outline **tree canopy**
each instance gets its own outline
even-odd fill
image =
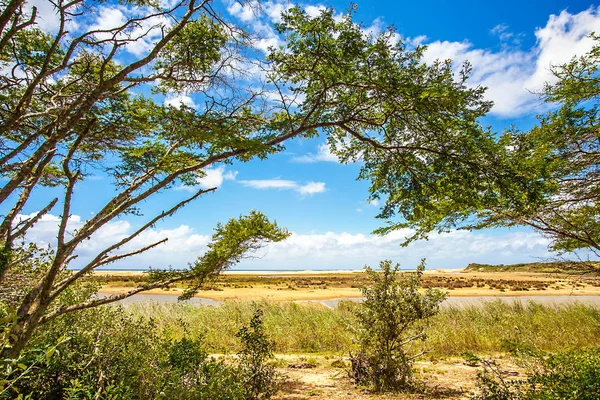
[[[574,59],[569,63],[555,67],[553,72],[557,82],[546,84],[542,97],[547,105],[555,109],[538,117],[538,125],[525,133],[515,130],[504,133],[504,139],[508,147],[508,163],[512,164],[514,169],[528,169],[527,185],[540,187],[539,196],[528,198],[523,207],[519,208],[509,205],[499,210],[489,210],[484,215],[491,225],[499,224],[508,225],[518,224],[531,226],[551,239],[551,249],[563,252],[569,252],[580,249],[589,249],[600,256],[600,132],[598,128],[599,119],[600,67],[600,52],[599,37],[594,37],[597,43],[592,50],[583,56]]]

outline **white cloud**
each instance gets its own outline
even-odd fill
[[[265,12],[272,22],[278,23],[282,22],[281,14],[291,8],[292,4],[288,2],[283,3],[279,2],[268,1],[263,4],[263,8]]]
[[[367,235],[360,233],[340,233],[328,232],[324,234],[301,234],[293,232],[291,237],[283,242],[269,244],[260,255],[260,260],[248,261],[243,265],[257,269],[277,268],[302,269],[358,269],[365,265],[377,266],[378,262],[384,259],[391,259],[395,262],[400,262],[403,268],[414,268],[423,256],[427,258],[429,268],[465,268],[470,262],[491,263],[508,263],[538,261],[551,256],[547,250],[548,240],[533,232],[511,232],[500,235],[462,231],[431,235],[429,241],[417,241],[406,247],[401,247],[400,243],[414,231],[405,229],[383,236]]]
[[[262,190],[267,189],[293,190],[303,195],[310,195],[326,191],[326,185],[322,182],[309,182],[303,185],[295,181],[279,179],[271,179],[267,180],[240,180],[239,183],[246,187]]]
[[[430,63],[437,59],[454,59],[456,69],[466,60],[470,61],[473,67],[470,84],[488,86],[486,97],[496,103],[491,113],[501,116],[516,116],[538,111],[541,103],[535,93],[541,91],[545,82],[556,81],[550,71],[551,67],[568,62],[573,56],[585,54],[593,45],[593,40],[588,37],[589,33],[600,30],[600,13],[598,8],[591,8],[576,14],[571,14],[566,10],[557,15],[551,15],[544,27],[536,29],[535,34],[537,41],[534,47],[526,51],[520,49],[514,39],[511,46],[505,45],[501,50],[477,49],[468,41],[459,42],[437,41],[428,44],[428,48],[424,55],[425,61]],[[498,25],[492,29],[493,34],[499,35],[501,40],[508,40],[514,36],[505,25]]]
[[[183,105],[192,108],[196,108],[197,106],[191,97],[187,95],[183,94],[168,94],[165,99],[164,104],[167,106],[171,106],[179,108]]]
[[[168,241],[149,251],[114,264],[110,264],[106,267],[129,268],[147,268],[151,266],[155,268],[165,268],[170,265],[176,268],[183,268],[206,251],[211,236],[196,233],[194,229],[185,224],[173,229],[149,229],[113,253],[119,254],[133,251],[155,242],[168,238]],[[136,229],[129,221],[120,220],[107,223],[88,240],[83,241],[75,253],[79,256],[70,266],[75,268],[83,266],[101,251],[126,237]],[[43,245],[55,246],[59,217],[52,215],[46,215],[28,231],[27,240]],[[84,225],[81,217],[75,215],[70,217],[67,232],[72,232]],[[35,214],[18,216],[20,218],[27,218]]]
[[[377,199],[373,199],[371,200],[367,200],[367,204],[368,204],[374,207],[378,207],[380,204],[379,200]]]
[[[326,191],[325,184],[326,183],[320,182],[309,182],[308,184],[302,185],[295,189],[296,190],[301,194],[306,195],[310,195],[323,192]]]
[[[295,181],[278,179],[271,179],[269,180],[242,180],[238,181],[244,186],[249,187],[256,189],[293,189],[299,186]]]
[[[231,1],[227,9],[230,14],[238,18],[242,21],[247,22],[255,20],[258,17],[259,11],[257,8],[257,4],[252,1],[243,3],[236,1]]]
[[[312,163],[321,161],[328,162],[340,162],[336,155],[332,154],[329,147],[327,143],[323,143],[318,146],[318,150],[316,154],[311,153],[301,156],[293,157],[292,161],[303,163]]]
[[[253,43],[255,48],[265,53],[265,54],[269,52],[269,48],[278,48],[285,45],[284,41],[274,30],[270,23],[264,23],[257,21],[252,24],[252,28],[257,37],[256,38]]]
[[[235,179],[239,171],[226,170],[224,166],[217,166],[219,167],[207,168],[202,171],[204,175],[200,177],[196,178],[197,185],[193,186],[186,186],[182,185],[176,188],[178,190],[183,190],[191,192],[196,191],[198,186],[202,189],[220,188],[225,180],[235,180]]]
[[[161,37],[164,30],[169,28],[172,24],[170,20],[166,17],[161,15],[155,15],[146,19],[142,19],[138,23],[130,25],[130,29],[121,33],[116,38],[120,40],[129,40],[125,47],[127,51],[136,56],[141,56],[148,52],[152,47]],[[112,30],[125,24],[128,19],[135,17],[146,17],[155,12],[146,7],[133,7],[129,8],[118,6],[103,6],[98,8],[96,20],[88,29],[91,30]],[[113,32],[95,34],[96,38],[101,39],[108,39],[113,37]]]
[[[498,36],[500,40],[504,41],[508,40],[514,36],[514,34],[513,33],[509,31],[509,27],[505,24],[499,24],[490,30],[490,34]]]
[[[366,28],[362,29],[363,33],[366,37],[367,36],[375,37],[382,33],[385,28],[384,21],[380,18],[376,18],[370,26]]]
[[[236,171],[226,171],[224,166],[220,166],[215,168],[208,168],[203,171],[205,175],[197,180],[199,186],[204,189],[208,189],[214,187],[218,187],[222,186],[224,180],[234,180],[238,172]]]
[[[401,263],[403,268],[414,268],[422,257],[427,257],[429,268],[463,268],[471,262],[496,264],[537,261],[550,258],[552,254],[547,251],[548,240],[531,231],[478,232],[456,231],[440,234],[432,234],[429,241],[417,241],[404,248],[399,244],[414,231],[407,229],[402,229],[383,236],[344,232],[308,233],[293,232],[290,238],[283,242],[269,244],[256,254],[257,259],[243,261],[238,268],[245,269],[358,269],[366,264],[376,266],[380,260],[389,259]],[[186,224],[170,229],[151,229],[121,248],[118,253],[129,252],[168,237],[168,242],[141,255],[110,265],[114,268],[163,268],[169,265],[181,269],[204,253],[210,240],[210,235],[199,233]],[[126,220],[109,222],[89,240],[83,242],[77,252],[79,256],[72,266],[82,266],[102,250],[132,233],[136,227]],[[41,244],[55,245],[59,218],[53,215],[46,215],[29,231],[28,239]],[[78,216],[71,216],[68,228],[70,232],[82,226],[83,220]],[[284,187],[290,184],[279,184]]]
[[[57,31],[60,25],[60,19],[58,14],[57,9],[49,0],[30,0],[26,2],[26,6],[25,8],[28,15],[31,15],[31,10],[33,6],[37,8],[36,23],[41,30],[48,32],[53,33]],[[28,6],[32,7],[29,10],[27,10]]]

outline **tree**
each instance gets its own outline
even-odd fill
[[[421,60],[425,48],[421,46],[408,50],[392,29],[374,38],[367,37],[349,18],[337,22],[329,12],[311,20],[299,10],[291,10],[284,18],[278,29],[287,36],[287,52],[274,52],[269,59],[274,65],[274,82],[284,82],[292,93],[303,94],[307,97],[302,105],[307,117],[336,122],[322,127],[328,133],[330,148],[344,162],[363,161],[359,178],[371,180],[371,199],[386,198],[380,217],[390,220],[398,213],[404,220],[377,231],[383,234],[389,230],[409,226],[417,230],[412,240],[423,237],[432,230],[449,228],[459,218],[472,214],[488,197],[495,196],[497,173],[488,155],[496,153],[499,145],[490,131],[482,128],[477,120],[491,109],[491,103],[483,99],[484,88],[466,86],[471,67],[466,63],[457,77],[452,71],[451,60],[439,61],[427,66]]]
[[[372,143],[357,136],[337,149],[337,154],[349,160],[360,156],[365,161],[359,177],[371,181],[371,198],[385,200],[378,217],[387,221],[387,225],[375,231],[382,234],[401,228],[413,228],[415,233],[404,243],[427,236],[432,231],[448,231],[452,229],[477,229],[502,226],[528,225],[551,239],[550,250],[569,252],[579,249],[589,249],[600,256],[600,209],[599,160],[598,108],[600,47],[598,45],[586,55],[552,70],[558,83],[546,85],[542,98],[551,107],[558,108],[539,117],[539,125],[526,132],[512,129],[496,135],[482,135],[466,129],[457,135],[448,135],[453,127],[463,123],[464,117],[452,118],[450,122],[432,120],[437,137],[422,136],[438,153],[431,154],[419,147],[423,143],[410,137],[419,133],[411,131],[407,141],[399,149],[387,136],[380,142]],[[405,147],[412,147],[412,151],[406,151]]]
[[[527,182],[540,188],[540,195],[526,200],[524,207],[514,207],[510,203],[497,210],[489,210],[482,214],[487,225],[529,225],[551,239],[551,249],[561,252],[569,252],[579,249],[589,249],[600,257],[600,133],[598,129],[600,106],[598,101],[600,92],[600,37],[592,36],[597,42],[590,52],[552,70],[557,80],[554,84],[546,83],[543,95],[544,101],[550,105],[558,104],[558,108],[539,117],[539,125],[526,132],[513,131],[506,132],[503,138],[509,148],[507,162],[513,165],[514,169],[527,168],[531,171]]]
[[[420,293],[424,263],[419,264],[415,272],[402,274],[399,281],[397,275],[400,265],[394,265],[388,260],[380,263],[381,273],[365,267],[371,279],[371,285],[360,288],[365,299],[356,309],[359,328],[359,353],[352,357],[352,375],[358,383],[372,384],[377,391],[408,389],[412,383],[412,366],[414,360],[425,352],[410,354],[411,345],[417,340],[425,340],[425,334],[421,323],[438,312],[440,304],[448,294],[437,289],[428,289],[424,294]]]
[[[9,324],[2,357],[16,357],[40,324],[63,314],[116,301],[127,296],[184,279],[193,281],[190,297],[207,277],[214,276],[266,241],[282,240],[287,234],[257,212],[218,227],[207,253],[188,269],[154,271],[151,282],[120,296],[60,303],[59,298],[96,268],[146,251],[163,243],[167,238],[127,253],[117,251],[154,224],[216,188],[202,189],[156,215],[142,216],[140,203],[177,185],[195,186],[198,179],[215,163],[263,158],[282,149],[285,140],[295,137],[311,137],[324,130],[334,144],[351,136],[347,158],[362,152],[357,145],[370,145],[364,152],[366,162],[383,150],[393,150],[393,155],[418,182],[434,161],[438,167],[431,173],[453,175],[450,185],[467,186],[476,176],[455,174],[458,165],[468,165],[480,157],[477,145],[490,142],[490,134],[481,128],[476,120],[490,108],[482,98],[483,90],[466,88],[467,66],[457,82],[448,63],[422,64],[422,48],[408,50],[392,30],[375,37],[366,35],[352,19],[352,11],[338,22],[330,9],[313,18],[297,7],[289,10],[277,28],[287,41],[284,49],[273,49],[266,60],[255,58],[249,34],[215,11],[210,0],[184,0],[171,4],[150,1],[120,2],[125,18],[114,29],[91,25],[85,14],[102,8],[102,2],[80,0],[55,2],[57,28],[50,33],[39,28],[36,8],[28,9],[24,0],[4,0],[0,21],[0,105],[0,175],[0,204],[5,213],[0,223],[1,240],[0,283],[9,282],[8,275],[19,269],[18,243],[43,216],[56,208],[60,210],[56,240],[43,268],[16,303],[14,323]],[[77,185],[93,174],[103,174],[116,188],[114,196],[74,233],[67,228]],[[146,218],[136,232],[106,247],[76,272],[67,272],[81,244],[108,223],[127,214]],[[53,187],[56,195],[32,218],[20,219],[20,213],[39,187]],[[172,107],[162,104],[162,96],[193,92],[200,107]],[[244,71],[251,62],[261,66],[267,79],[259,89],[250,91]]]

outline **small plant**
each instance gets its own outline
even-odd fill
[[[465,365],[473,367],[476,367],[480,365],[480,358],[475,355],[471,352],[470,351],[466,351],[461,354],[465,361]]]
[[[580,349],[548,355],[539,352],[533,354],[517,353],[518,358],[527,357],[528,373],[527,378],[522,380],[513,380],[507,379],[506,375],[496,362],[481,359],[484,370],[478,374],[477,383],[480,392],[474,396],[472,400],[595,400],[600,398],[600,349]]]
[[[273,357],[273,348],[274,344],[265,336],[262,319],[263,315],[262,310],[257,309],[254,314],[248,327],[244,327],[236,334],[242,341],[243,349],[238,353],[239,361],[239,371],[244,381],[245,393],[244,400],[258,400],[269,399],[277,392],[280,379],[280,375],[275,371],[275,367],[267,361]]]
[[[446,293],[436,289],[427,289],[424,294],[420,293],[424,268],[423,261],[414,272],[403,274],[397,279],[399,264],[392,266],[391,261],[384,261],[380,263],[381,272],[377,272],[366,266],[372,285],[360,288],[365,299],[355,310],[358,321],[359,333],[359,352],[355,355],[351,355],[351,367],[350,376],[356,383],[372,385],[376,391],[400,390],[410,388],[413,382],[413,361],[425,352],[411,353],[411,345],[418,340],[426,340],[422,322],[438,312],[440,303],[446,298]]]

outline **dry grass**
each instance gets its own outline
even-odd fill
[[[268,300],[275,301],[331,299],[360,296],[360,287],[368,282],[367,275],[361,272],[349,273],[338,273],[250,274],[223,274],[217,281],[208,283],[197,296],[220,301],[236,299],[241,300]],[[513,272],[478,272],[430,271],[424,275],[423,286],[440,288],[449,291],[450,296],[477,296],[498,295],[502,296],[539,295],[549,296],[564,295],[600,295],[600,279],[596,276],[589,276],[549,273]],[[141,273],[130,273],[113,272],[94,275],[93,279],[103,285],[101,293],[123,293],[145,281],[145,275]],[[182,292],[185,284],[165,290],[153,290],[148,293],[176,295]]]

